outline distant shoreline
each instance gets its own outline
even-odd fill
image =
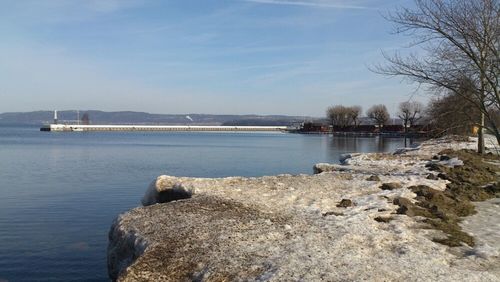
[[[268,126],[289,125],[306,120],[316,120],[319,118],[303,116],[273,115],[268,115],[246,114],[241,115],[213,114],[195,114],[191,113],[185,114],[154,114],[142,112],[125,111],[113,112],[109,112],[93,110],[62,110],[57,112],[59,123],[76,124],[85,114],[90,124],[130,124],[153,125],[222,125],[233,126],[237,125],[242,126]],[[27,124],[40,125],[53,122],[54,111],[35,111],[31,112],[16,112],[0,113],[0,124]]]

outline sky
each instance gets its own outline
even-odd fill
[[[393,33],[394,26],[382,16],[401,6],[411,6],[410,0],[137,0],[0,0],[0,112],[64,109],[93,109],[109,111],[127,110],[169,114],[197,113],[218,114],[274,114],[322,116],[329,105],[361,105],[365,111],[370,105],[384,103],[394,114],[399,103],[411,99],[425,101],[425,96],[417,91],[415,86],[396,78],[390,78],[371,72],[368,67],[384,62],[381,51],[392,52],[405,46],[411,39]]]

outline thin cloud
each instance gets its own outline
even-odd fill
[[[83,4],[85,8],[87,8],[92,11],[100,13],[112,13],[120,10],[124,8],[128,8],[134,4],[133,1],[128,1],[106,0],[100,0],[98,1],[94,0],[90,0],[92,1],[88,1],[81,3]]]
[[[337,1],[333,2],[317,1],[302,1],[282,0],[244,0],[242,1],[263,4],[281,5],[302,6],[316,7],[325,8],[348,9],[373,9],[373,8],[362,6],[345,4],[341,2]]]

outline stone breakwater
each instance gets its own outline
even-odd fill
[[[445,190],[450,182],[430,167],[447,167],[451,169],[464,164],[459,158],[435,155],[446,149],[474,149],[475,141],[439,139],[425,142],[417,148],[402,149],[392,154],[354,154],[344,156],[340,165],[319,164],[314,167],[315,175],[284,175],[257,177],[197,178],[161,176],[151,183],[142,200],[143,205],[119,216],[114,222],[109,233],[108,268],[111,279],[122,281],[307,281],[401,280],[422,281],[497,281],[500,276],[500,241],[490,239],[500,233],[500,218],[490,216],[499,213],[498,201],[482,202],[478,214],[467,218],[463,228],[473,236],[473,243],[461,242],[451,247],[436,240],[452,236],[446,229],[432,228],[415,205],[423,187],[438,194]]]

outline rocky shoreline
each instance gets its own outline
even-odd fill
[[[315,175],[284,175],[257,177],[199,178],[161,176],[151,183],[142,200],[143,205],[119,216],[112,225],[109,235],[108,258],[108,269],[111,279],[122,281],[297,281],[409,280],[472,281],[497,281],[500,276],[500,240],[495,240],[500,234],[500,204],[498,200],[498,161],[494,158],[485,160],[487,177],[480,179],[486,184],[478,188],[479,192],[488,191],[488,196],[476,200],[494,199],[464,207],[460,203],[475,200],[474,195],[449,194],[456,177],[452,173],[455,168],[469,169],[470,162],[452,154],[439,154],[446,150],[474,149],[476,142],[451,138],[425,141],[419,147],[402,149],[392,154],[353,154],[344,156],[340,164],[318,164],[314,166]],[[459,216],[463,208],[473,215],[463,219]]]

